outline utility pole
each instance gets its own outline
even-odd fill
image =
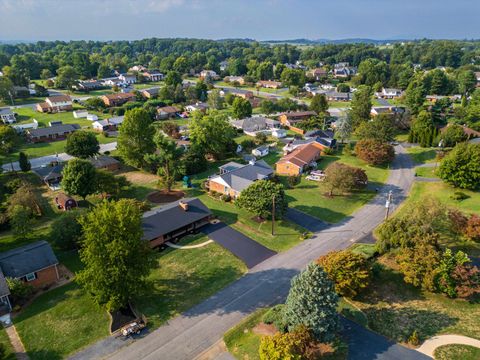
[[[393,196],[391,189],[388,194],[385,206],[386,208],[385,220],[387,220],[389,215],[390,207],[392,200],[392,194]]]
[[[272,235],[274,235],[274,231],[275,217],[275,195],[273,195],[272,202],[272,232],[271,230]]]

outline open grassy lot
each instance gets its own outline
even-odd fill
[[[80,118],[78,119],[74,118],[72,111],[67,112],[63,112],[51,114],[47,113],[41,113],[34,110],[30,108],[20,108],[13,111],[18,115],[16,116],[18,124],[24,123],[28,123],[36,119],[39,123],[40,127],[49,127],[48,123],[52,121],[61,121],[65,124],[78,124],[83,127],[91,127],[93,122],[84,118]],[[88,112],[95,114],[100,118],[106,118],[110,116],[107,114],[102,114],[98,112],[92,111]],[[83,109],[79,106],[75,106],[76,109]]]
[[[438,178],[436,172],[438,168],[436,167],[418,167],[415,169],[415,173],[417,176],[431,178]]]
[[[350,106],[350,101],[329,101],[328,104],[329,104],[329,108],[349,108]]]
[[[429,162],[434,162],[436,157],[436,152],[434,148],[433,148],[411,147],[406,149],[408,153],[417,164],[423,164]]]
[[[324,186],[321,182],[309,181],[302,177],[301,183],[297,185],[292,189],[288,189],[286,192],[289,198],[289,202],[290,206],[327,222],[334,223],[340,221],[371,200],[376,194],[375,189],[380,187],[387,180],[389,171],[387,167],[377,167],[369,166],[354,156],[346,155],[331,155],[322,157],[318,164],[318,169],[324,169],[333,162],[337,161],[364,169],[367,173],[369,181],[368,189],[360,191],[355,191],[349,195],[335,196],[331,198],[324,196],[325,191]]]
[[[450,299],[440,294],[435,294],[424,291],[405,283],[401,274],[395,270],[396,263],[386,256],[379,259],[375,267],[374,276],[371,286],[352,303],[363,312],[368,320],[369,328],[399,342],[405,342],[416,329],[421,341],[438,334],[456,334],[468,336],[475,338],[480,338],[480,304],[457,299]]]
[[[136,83],[133,85],[134,89],[139,90],[143,89],[148,88],[159,86],[163,86],[165,82],[161,81],[157,81],[155,82],[151,82],[145,83],[139,84],[141,83]]]
[[[471,346],[455,344],[456,345],[448,345],[439,347],[435,351],[434,356],[436,360],[476,360],[480,359],[480,349]]]
[[[168,249],[158,254],[158,268],[153,271],[149,279],[152,283],[153,289],[146,295],[141,297],[136,303],[139,310],[147,316],[150,326],[154,329],[170,318],[186,310],[217,292],[230,283],[242,276],[247,270],[244,264],[228,251],[215,243],[211,243],[206,246],[194,249]],[[202,243],[209,239],[203,234],[199,234],[183,238],[178,245],[194,245]]]
[[[14,99],[14,101],[13,105],[11,101],[10,100],[6,100],[0,101],[0,106],[16,106],[21,105],[28,104],[32,104],[42,102],[45,100],[45,97],[31,96],[30,97],[24,98],[18,98]]]
[[[75,283],[71,283],[47,292],[40,296],[14,319],[14,323],[31,359],[60,359],[77,350],[109,334],[109,318],[106,312],[94,304],[90,297]]]

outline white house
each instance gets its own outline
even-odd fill
[[[98,120],[98,116],[94,114],[88,114],[86,118],[86,119],[90,121],[94,121]]]
[[[27,123],[15,125],[11,126],[18,132],[16,133],[23,133],[25,130],[30,129],[37,129],[38,127],[38,121],[35,119],[34,118],[32,123]]]
[[[276,138],[285,138],[287,135],[287,131],[284,129],[279,128],[277,129],[272,129],[272,136]]]
[[[257,157],[263,157],[269,154],[269,150],[268,146],[261,146],[252,150],[252,154]]]
[[[218,74],[215,71],[211,70],[202,70],[200,73],[200,78],[204,79],[208,79],[215,80],[219,78]]]
[[[376,97],[380,98],[389,99],[393,99],[402,96],[402,92],[403,93],[401,89],[389,88],[382,88],[382,91],[380,92],[375,93]]]
[[[196,111],[200,111],[204,112],[208,109],[208,105],[206,103],[198,102],[197,103],[185,106],[185,110],[190,113],[191,112]]]
[[[118,78],[121,82],[128,85],[136,83],[137,80],[136,75],[123,74],[118,77]]]
[[[0,119],[3,123],[8,124],[15,123],[16,121],[15,114],[8,108],[1,108],[0,111]]]
[[[73,111],[73,114],[74,118],[86,118],[88,115],[88,111],[86,110],[75,110],[77,111]]]

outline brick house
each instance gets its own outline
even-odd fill
[[[298,123],[305,120],[318,115],[315,111],[300,111],[298,112],[288,112],[280,114],[278,118],[282,125],[287,126],[293,126]]]
[[[36,106],[36,111],[41,112],[55,113],[63,111],[70,111],[73,109],[72,100],[70,96],[66,95],[59,95],[55,96],[47,97],[43,103],[38,103]]]
[[[322,151],[319,147],[312,143],[304,145],[297,148],[290,153],[281,158],[276,164],[276,173],[280,175],[289,176],[297,176],[302,174],[309,167],[316,164],[315,163],[320,157]]]
[[[77,124],[61,124],[48,127],[32,129],[27,129],[26,134],[27,138],[32,142],[36,143],[41,142],[45,142],[63,140],[70,134],[82,128]]]
[[[269,88],[274,89],[278,89],[282,87],[282,83],[277,81],[267,80],[261,80],[256,83],[257,88],[258,87]]]
[[[212,217],[212,213],[198,198],[186,198],[151,210],[143,214],[142,222],[143,236],[143,240],[148,241],[151,247],[154,248],[161,246],[168,241],[175,241],[184,236],[195,232],[200,228],[208,224]]]
[[[224,165],[219,167],[220,173],[221,174],[210,177],[207,182],[207,186],[210,191],[215,191],[222,194],[229,195],[233,198],[237,198],[243,190],[250,186],[255,181],[269,179],[273,174],[273,170],[263,159],[255,162],[253,161],[246,165],[234,162],[230,162]]]
[[[0,253],[0,290],[4,288],[5,278],[14,278],[19,279],[31,285],[36,288],[40,288],[46,286],[50,286],[59,280],[59,275],[57,267],[59,263],[50,245],[45,241],[40,241]],[[0,301],[4,302],[8,300],[8,306],[10,306],[9,300],[4,298],[5,291],[0,292]]]
[[[101,98],[104,103],[107,107],[111,107],[120,106],[126,103],[126,102],[135,101],[136,98],[134,93],[115,93],[115,94],[111,94],[103,95]]]

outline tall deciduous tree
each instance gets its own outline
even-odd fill
[[[0,153],[4,155],[8,154],[9,153],[16,147],[19,142],[19,138],[17,133],[16,132],[12,127],[3,125],[0,125]]]
[[[359,139],[364,140],[368,139],[375,140],[382,142],[389,142],[394,140],[397,131],[395,125],[394,120],[391,116],[384,114],[380,114],[374,118],[370,121],[361,123],[357,128],[355,132]]]
[[[208,96],[208,104],[211,109],[219,110],[223,108],[224,104],[224,100],[221,96],[220,94],[220,90],[216,89],[213,89]]]
[[[84,200],[89,195],[94,193],[96,189],[96,169],[89,161],[80,159],[72,159],[67,163],[62,172],[63,177],[61,182],[62,188],[68,194],[81,196]]]
[[[375,140],[367,139],[369,140],[361,140],[356,143],[355,148],[355,152],[358,157],[366,162],[371,165],[379,165],[388,163],[392,161],[395,156],[395,152],[393,146],[387,143]]]
[[[79,257],[86,267],[77,274],[77,280],[93,297],[95,302],[104,307],[109,311],[117,310],[127,305],[130,301],[139,296],[146,287],[146,279],[155,264],[151,249],[146,241],[142,240],[143,233],[141,225],[141,215],[138,205],[132,200],[123,199],[116,202],[103,202],[85,216],[81,221],[83,232],[83,239]]]
[[[55,86],[58,88],[66,88],[71,89],[74,84],[75,84],[77,79],[78,79],[78,75],[74,68],[69,65],[67,65],[62,67],[57,70],[57,76],[55,80]]]
[[[444,158],[441,163],[437,174],[446,182],[456,187],[473,190],[480,189],[480,144],[474,144],[460,143],[449,153]]]
[[[232,152],[235,148],[234,138],[236,135],[236,131],[229,123],[225,115],[216,112],[212,112],[207,115],[204,115],[200,113],[195,113],[192,119],[190,130],[191,143],[196,146],[207,154],[217,158],[223,157]]]
[[[343,194],[351,191],[358,188],[361,183],[365,184],[368,180],[365,171],[359,168],[352,167],[348,165],[338,162],[334,162],[327,167],[325,171],[325,177],[324,184],[325,188],[329,190],[329,195],[332,196],[336,192],[339,194]]]
[[[310,329],[317,340],[321,342],[330,342],[335,338],[335,334],[339,327],[339,320],[336,308],[338,301],[338,296],[334,290],[334,284],[328,277],[322,267],[314,263],[310,263],[306,269],[292,279],[291,286],[286,302],[285,311],[285,319],[288,325],[289,331],[300,325],[303,325]]]
[[[352,120],[353,126],[355,128],[363,122],[367,122],[370,118],[370,114],[372,106],[372,92],[370,87],[366,86],[359,86],[357,90],[354,94],[351,103],[351,108],[348,114]]]
[[[318,113],[318,114],[327,112],[329,106],[328,101],[325,95],[323,94],[315,94],[311,100],[310,104],[309,109]]]
[[[160,178],[159,184],[169,192],[170,192],[172,187],[179,175],[181,170],[181,165],[180,160],[183,153],[182,149],[177,147],[176,143],[163,135],[162,133],[158,132],[155,136],[155,142],[157,150],[154,156],[155,161],[158,165],[157,173]]]
[[[143,109],[138,108],[126,112],[124,120],[119,130],[117,145],[118,150],[121,156],[127,164],[136,167],[141,167],[145,166],[144,155],[146,154],[153,153],[155,147],[153,139],[154,130],[152,124],[152,120],[147,111]]]
[[[233,117],[239,119],[245,118],[251,116],[252,112],[252,107],[250,103],[247,99],[239,98],[241,97],[236,97],[233,102],[232,107]]]
[[[271,217],[273,208],[273,200],[275,203],[275,217],[280,218],[285,214],[288,206],[287,199],[286,199],[283,185],[267,180],[260,180],[254,182],[247,188],[242,191],[239,198],[234,202],[237,206],[246,210],[262,218],[267,219]]]
[[[352,298],[356,296],[361,290],[366,288],[369,284],[371,275],[371,267],[368,260],[362,255],[353,253],[349,250],[345,250],[341,251],[333,251],[323,256],[318,259],[318,264],[323,267],[328,276],[335,284],[335,290],[340,296],[344,296]]]
[[[416,76],[409,84],[406,90],[405,95],[405,100],[406,104],[410,111],[412,115],[417,115],[421,110],[425,101],[426,91],[424,87],[423,82],[420,76]]]
[[[66,153],[72,156],[84,159],[98,154],[100,148],[99,143],[96,136],[93,132],[89,131],[84,131],[80,130],[72,133],[67,137],[67,141],[65,149]]]

